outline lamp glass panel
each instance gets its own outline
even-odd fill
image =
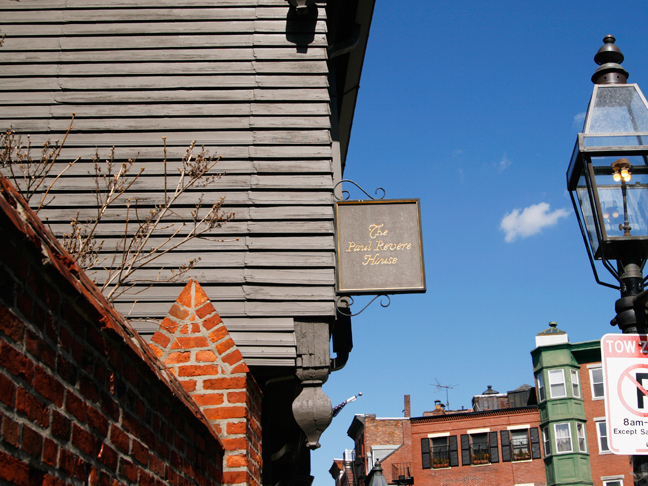
[[[593,210],[592,201],[589,194],[585,174],[584,168],[579,178],[576,190],[582,218],[586,228],[587,234],[593,254],[597,254],[599,247],[599,243],[597,235]]]
[[[624,223],[624,210],[622,186],[621,182],[614,181],[611,165],[617,158],[613,157],[597,157],[592,159],[603,223],[608,238],[624,237],[624,229],[620,229],[619,225]],[[648,236],[648,168],[642,156],[628,157],[631,164],[631,179],[626,185],[627,214],[631,236]]]
[[[632,84],[628,85],[615,85],[607,86],[599,85],[595,87],[586,118],[584,131],[585,145],[589,147],[622,146],[648,146],[648,106],[644,97],[637,85]],[[596,134],[605,134],[605,136],[588,136]]]

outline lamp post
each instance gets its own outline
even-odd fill
[[[591,78],[595,85],[586,115],[583,132],[579,133],[567,173],[567,183],[595,278],[598,284],[620,290],[621,296],[615,303],[616,316],[610,323],[619,327],[623,333],[646,334],[646,304],[648,293],[644,288],[647,279],[643,278],[643,269],[648,258],[648,104],[638,85],[627,83],[628,73],[621,65],[625,58],[615,43],[615,37],[608,35],[594,58],[599,67]],[[632,456],[636,477],[644,476],[648,471],[647,456]],[[594,261],[599,259],[616,281],[612,284],[600,280]],[[636,480],[635,484],[646,484],[642,480]]]

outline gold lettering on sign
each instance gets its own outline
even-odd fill
[[[412,247],[412,242],[388,242],[384,241],[385,237],[390,234],[384,223],[382,224],[372,224],[368,226],[370,241],[366,244],[354,241],[349,241],[346,252],[370,252],[374,251],[389,252],[410,250]],[[363,254],[362,265],[395,265],[398,261],[398,257],[387,256],[383,256],[379,253],[371,254]],[[372,247],[375,242],[375,248]],[[377,239],[379,237],[382,239]]]

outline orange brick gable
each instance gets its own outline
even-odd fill
[[[261,392],[242,356],[213,305],[198,282],[190,280],[152,338],[149,346],[154,353],[177,378],[205,415],[221,439],[225,450],[223,470],[223,484],[241,484],[260,486],[262,462],[261,455]]]

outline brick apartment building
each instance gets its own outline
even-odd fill
[[[569,343],[567,334],[551,322],[550,327],[536,335],[536,348],[531,352],[536,388],[525,385],[511,392],[499,394],[490,387],[481,395],[475,395],[470,410],[446,411],[438,400],[434,412],[424,412],[423,417],[410,417],[409,395],[405,400],[405,418],[378,418],[373,415],[356,415],[347,433],[355,442],[354,450],[345,452],[345,459],[335,463],[330,472],[336,480],[336,486],[365,486],[375,462],[379,459],[388,484],[410,484],[428,486],[454,485],[458,483],[472,485],[508,485],[561,486],[582,485],[605,486],[631,486],[634,482],[629,457],[612,454],[608,446],[604,404],[604,393],[600,346],[600,341]]]

